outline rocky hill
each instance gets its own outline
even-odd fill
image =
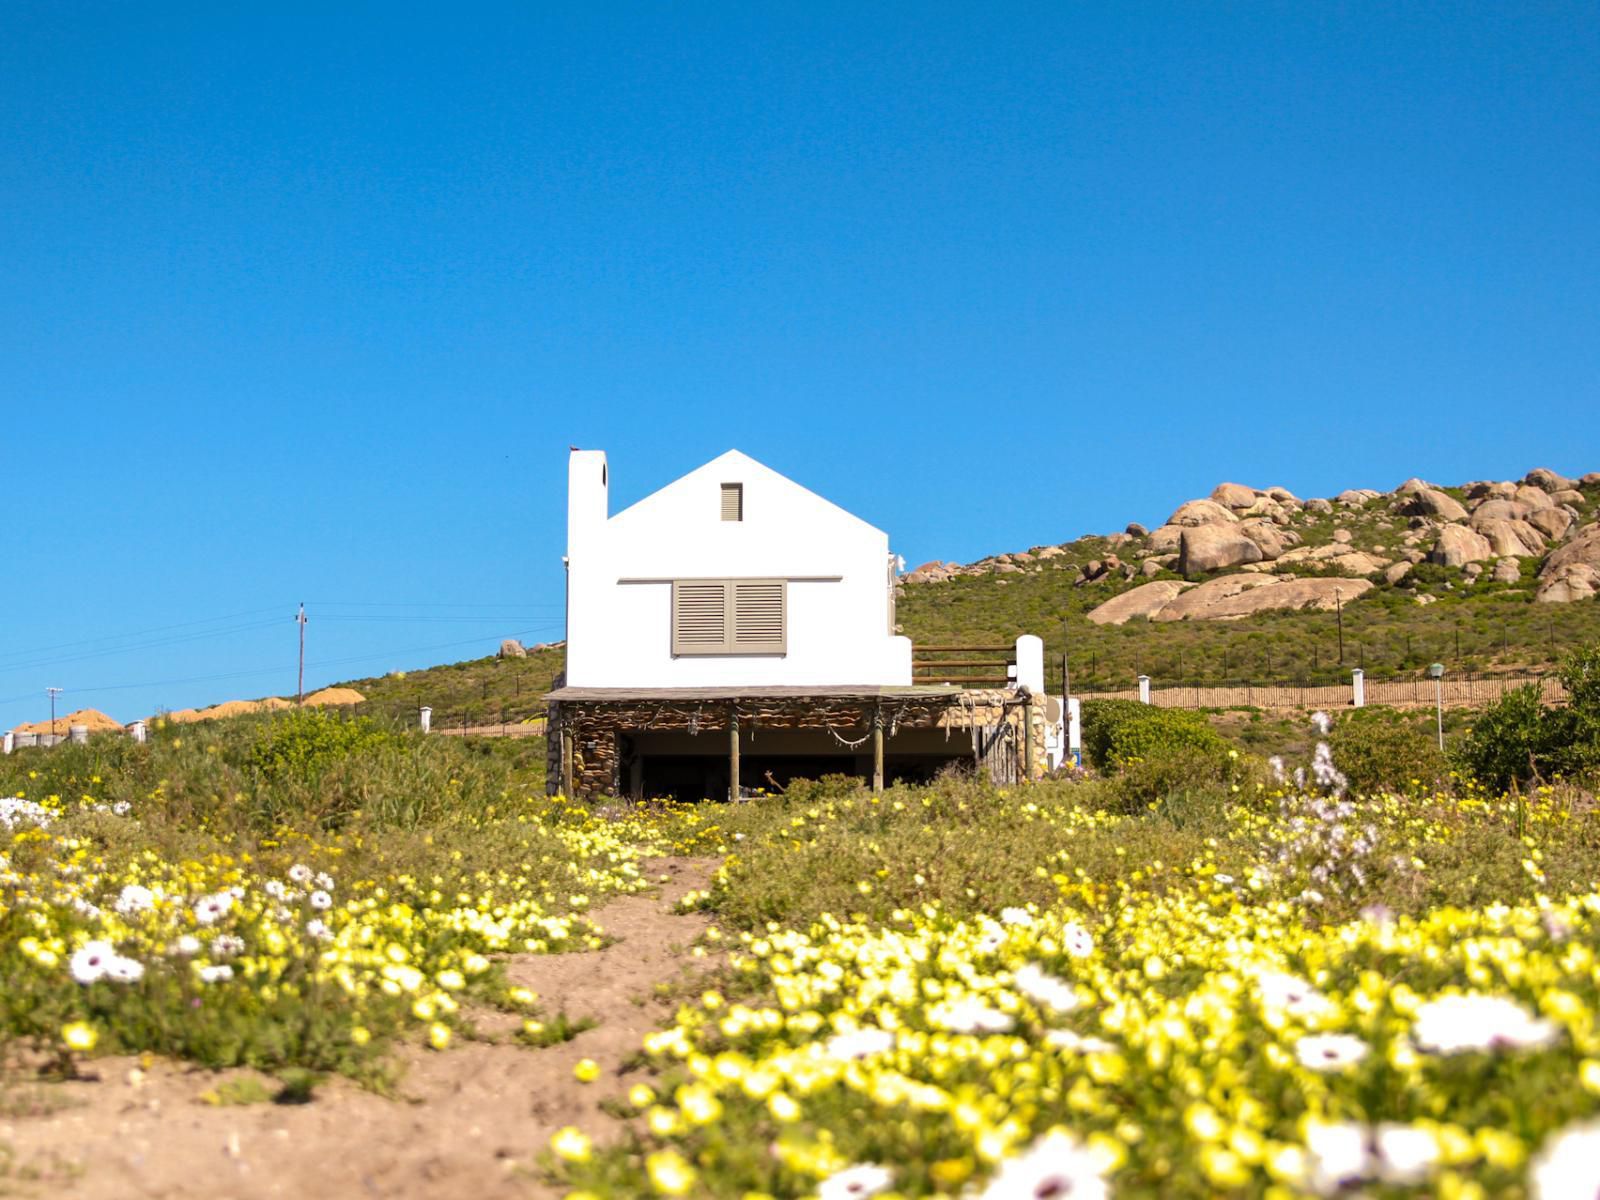
[[[1519,479],[1444,486],[1413,478],[1388,492],[1354,488],[1330,497],[1302,499],[1284,488],[1221,483],[1206,497],[1184,501],[1154,530],[1132,523],[1120,532],[988,557],[971,564],[929,562],[904,575],[901,622],[917,641],[1009,636],[1027,630],[1044,633],[1054,652],[1086,652],[1092,663],[1111,662],[1116,674],[1157,664],[1180,674],[1236,674],[1244,663],[1254,675],[1326,670],[1352,655],[1405,669],[1430,656],[1477,668],[1548,662],[1576,640],[1600,637],[1600,605],[1581,604],[1600,593],[1600,472],[1572,480],[1542,467]]]
[[[1600,472],[1572,480],[1540,467],[1519,481],[1479,481],[1448,488],[1412,478],[1390,493],[1354,488],[1331,498],[1301,499],[1282,487],[1259,489],[1233,483],[1218,484],[1209,497],[1185,501],[1153,532],[1137,524],[1105,537],[993,556],[969,565],[926,563],[904,577],[911,584],[937,583],[952,578],[1074,568],[1078,586],[1150,580],[1118,595],[1086,614],[1091,622],[1120,624],[1137,616],[1154,620],[1235,619],[1272,609],[1328,609],[1359,596],[1379,580],[1402,587],[1415,565],[1427,562],[1460,570],[1464,587],[1486,579],[1508,584],[1520,583],[1527,560],[1538,564],[1533,600],[1566,603],[1600,594],[1600,524],[1592,520],[1600,491]],[[1103,542],[1112,552],[1082,563],[1073,552],[1085,541]],[[1429,604],[1435,597],[1419,590],[1416,600]]]

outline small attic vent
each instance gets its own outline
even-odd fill
[[[722,483],[721,488],[721,499],[720,508],[722,520],[738,522],[743,520],[743,494],[742,483]]]

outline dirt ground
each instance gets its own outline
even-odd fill
[[[268,1197],[541,1198],[560,1194],[544,1183],[533,1161],[557,1129],[572,1123],[598,1135],[618,1124],[598,1107],[646,1076],[620,1073],[647,1033],[669,1015],[675,1001],[659,997],[657,984],[685,983],[704,962],[689,955],[689,947],[709,923],[699,915],[673,915],[672,906],[688,889],[706,886],[715,859],[656,859],[646,864],[651,878],[670,877],[653,892],[614,900],[594,912],[594,920],[616,941],[596,952],[516,957],[507,964],[512,978],[539,993],[543,1012],[599,1022],[566,1043],[542,1049],[459,1040],[444,1054],[408,1047],[398,1098],[382,1098],[340,1080],[323,1083],[307,1105],[215,1106],[199,1098],[237,1072],[216,1073],[161,1061],[142,1073],[132,1058],[104,1058],[90,1063],[91,1079],[28,1085],[27,1102],[0,1107],[0,1145],[13,1151],[9,1170],[0,1170],[0,1195],[106,1200],[203,1197],[207,1200],[255,1200]],[[572,1068],[585,1056],[602,1065],[600,1081],[577,1083]]]

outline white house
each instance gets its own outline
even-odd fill
[[[738,451],[729,451],[614,516],[610,513],[608,463],[603,452],[574,450],[569,459],[566,668],[560,686],[548,694],[549,788],[580,796],[736,797],[827,772],[857,773],[881,788],[887,781],[925,779],[953,764],[971,764],[1001,781],[1031,776],[1051,752],[1051,718],[1043,693],[1042,642],[1035,636],[1018,638],[1006,686],[970,691],[953,682],[915,681],[911,641],[895,632],[897,565],[886,534]]]
[[[912,642],[895,632],[896,559],[886,534],[737,450],[730,450],[621,512],[610,514],[608,463],[602,451],[580,450],[569,454],[566,686],[586,688],[908,686],[912,681]]]

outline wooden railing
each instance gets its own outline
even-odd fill
[[[913,650],[913,682],[921,684],[948,683],[973,687],[1002,687],[1013,683],[1015,678],[1015,646],[973,645],[952,645],[948,646],[916,646]]]

